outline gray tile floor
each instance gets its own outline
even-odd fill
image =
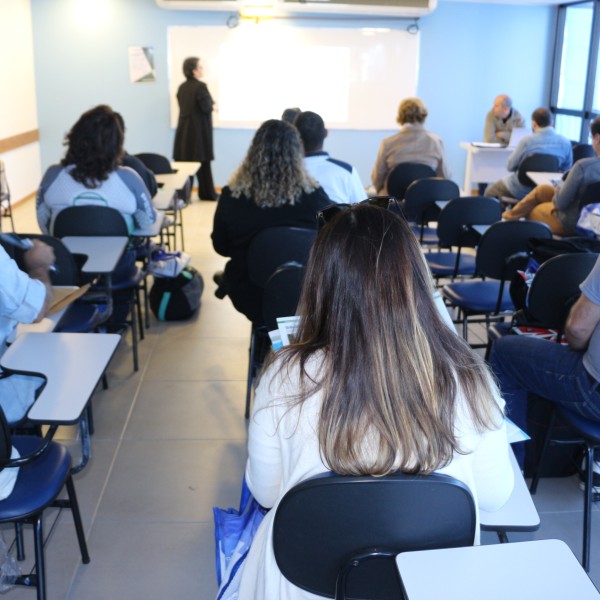
[[[249,323],[233,309],[229,301],[215,299],[212,273],[223,267],[224,259],[215,254],[209,241],[215,203],[193,203],[184,212],[186,248],[193,255],[193,265],[202,273],[206,286],[199,316],[185,323],[161,324],[154,320],[140,348],[140,372],[132,372],[129,339],[126,335],[108,370],[110,389],[96,392],[93,400],[96,431],[92,441],[93,457],[86,470],[75,477],[91,558],[90,565],[81,565],[70,513],[61,513],[47,545],[48,599],[78,600],[192,598],[203,600],[214,598],[216,590],[212,517],[212,506],[236,506],[246,455],[246,426],[243,416]],[[558,538],[568,543],[578,558],[581,552],[582,496],[575,477],[542,480],[535,501],[541,514],[541,528],[534,534],[510,534],[510,540]],[[600,515],[594,510],[591,578],[600,586]],[[33,201],[15,209],[17,231],[36,231]],[[33,590],[12,589],[5,596],[15,600],[35,598]],[[50,530],[57,513],[48,511],[46,531]],[[483,543],[496,543],[494,535],[483,533]],[[62,435],[77,451],[70,430]],[[26,530],[26,541],[30,545],[30,532]],[[31,568],[28,559],[22,569]]]

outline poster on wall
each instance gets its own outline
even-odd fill
[[[151,47],[131,46],[128,49],[129,65],[129,75],[131,83],[138,83],[155,82],[154,49]]]

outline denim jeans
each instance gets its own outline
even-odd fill
[[[555,343],[530,337],[515,335],[508,335],[494,343],[490,360],[491,366],[498,380],[501,392],[506,402],[507,416],[526,432],[527,422],[527,402],[529,394],[534,394],[570,409],[589,419],[600,421],[600,385],[587,372],[583,365],[583,353]],[[524,444],[518,444],[514,449],[520,464],[524,454]]]

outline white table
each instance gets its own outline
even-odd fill
[[[525,174],[537,185],[547,184],[556,187],[557,183],[562,180],[563,173],[559,172],[543,172],[535,171],[529,172],[529,171]]]
[[[408,600],[432,600],[436,599],[453,600],[532,600],[542,598],[546,600],[598,600],[600,595],[567,545],[560,540],[540,540],[527,542],[401,553],[395,559]]]
[[[506,541],[506,531],[536,531],[540,525],[540,518],[516,459],[511,448],[510,457],[514,475],[514,486],[512,494],[506,504],[498,510],[491,512],[480,510],[479,514],[480,520],[480,529],[484,531],[496,531],[502,541]]]
[[[114,270],[128,243],[128,238],[123,236],[68,236],[61,239],[71,253],[84,255],[88,258],[85,263],[81,268],[82,272],[92,274],[109,274]]]
[[[0,364],[4,370],[39,375],[48,380],[40,395],[28,412],[28,418],[36,423],[51,424],[73,424],[78,422],[85,407],[113,354],[121,338],[116,334],[76,333],[24,333],[19,335],[0,360]]]
[[[171,161],[171,168],[178,173],[184,175],[191,176],[195,176],[201,165],[201,162],[189,161]]]
[[[472,189],[477,188],[478,183],[492,183],[510,174],[506,167],[508,159],[513,150],[512,148],[504,147],[485,148],[481,147],[473,146],[471,142],[461,142],[460,147],[466,150],[467,154],[464,185],[463,189],[465,194],[469,195]]]
[[[80,424],[82,452],[81,461],[71,469],[75,473],[84,468],[91,455],[89,432],[84,411],[121,338],[116,334],[74,333],[25,333],[18,336],[15,342],[10,345],[0,360],[0,364],[5,371],[37,375],[45,379],[46,383],[37,399],[28,411],[27,417],[33,422],[52,426]]]

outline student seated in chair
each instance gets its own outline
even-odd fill
[[[485,190],[484,196],[500,198],[505,196],[515,198],[519,200],[525,197],[532,189],[519,181],[518,174],[519,165],[524,158],[531,154],[548,154],[558,157],[558,168],[561,173],[570,168],[573,161],[572,146],[569,140],[556,132],[552,126],[552,115],[547,108],[541,107],[532,112],[531,123],[533,133],[521,139],[517,146],[508,158],[506,169],[512,173],[489,185]]]
[[[450,179],[450,172],[445,159],[443,143],[439,137],[426,130],[424,124],[429,112],[420,98],[406,98],[399,105],[397,121],[401,128],[399,132],[385,139],[381,143],[376,161],[371,176],[372,183],[377,193],[383,195],[387,194],[386,182],[390,173],[397,164],[408,162],[420,163],[431,167],[439,177]]]
[[[529,394],[538,396],[561,405],[591,420],[600,421],[600,257],[591,272],[580,286],[582,294],[570,311],[565,330],[568,346],[524,335],[507,335],[493,343],[490,362],[499,382],[501,391],[507,403],[508,415],[520,428],[527,429],[527,406]],[[522,466],[524,461],[524,448],[518,443],[515,454]],[[600,474],[600,464],[595,461],[594,471]],[[593,484],[600,489],[599,474]]]
[[[587,186],[600,181],[600,116],[591,123],[592,146],[597,157],[579,159],[573,166],[564,182],[559,182],[556,188],[548,184],[538,185],[517,204],[510,210],[505,211],[502,216],[507,220],[513,220],[523,218],[546,223],[556,235],[577,235],[576,227],[581,208],[580,199]]]
[[[257,390],[249,428],[248,457],[245,478],[258,503],[271,509],[258,529],[242,572],[239,600],[261,600],[269,598],[305,599],[314,597],[285,580],[276,566],[272,544],[272,527],[277,505],[287,490],[302,481],[327,470],[344,475],[382,476],[399,471],[410,473],[447,473],[468,485],[478,507],[496,511],[509,499],[514,483],[500,395],[484,362],[444,323],[434,303],[432,281],[418,243],[405,220],[387,210],[361,203],[339,212],[321,229],[309,258],[298,312],[302,317],[296,343],[280,350],[265,367]]]
[[[262,289],[253,284],[249,277],[247,267],[247,252],[253,237],[263,229],[276,226],[291,226],[316,229],[317,212],[331,203],[326,194],[316,181],[306,171],[303,160],[302,145],[299,134],[295,127],[281,120],[272,119],[262,124],[256,132],[244,161],[223,189],[215,212],[212,236],[213,247],[220,255],[230,257],[223,273],[215,274],[215,279],[224,291],[220,297],[227,293],[237,310],[245,315],[254,323],[262,323]]]
[[[13,333],[18,323],[30,323],[39,321],[45,316],[52,301],[52,290],[49,271],[55,260],[53,248],[36,240],[33,247],[24,254],[24,262],[27,272],[23,272],[0,245],[0,356],[5,352],[8,340]],[[24,418],[35,397],[35,393],[42,383],[40,378],[14,374],[6,377],[0,369],[0,403],[9,424],[16,424]]]

